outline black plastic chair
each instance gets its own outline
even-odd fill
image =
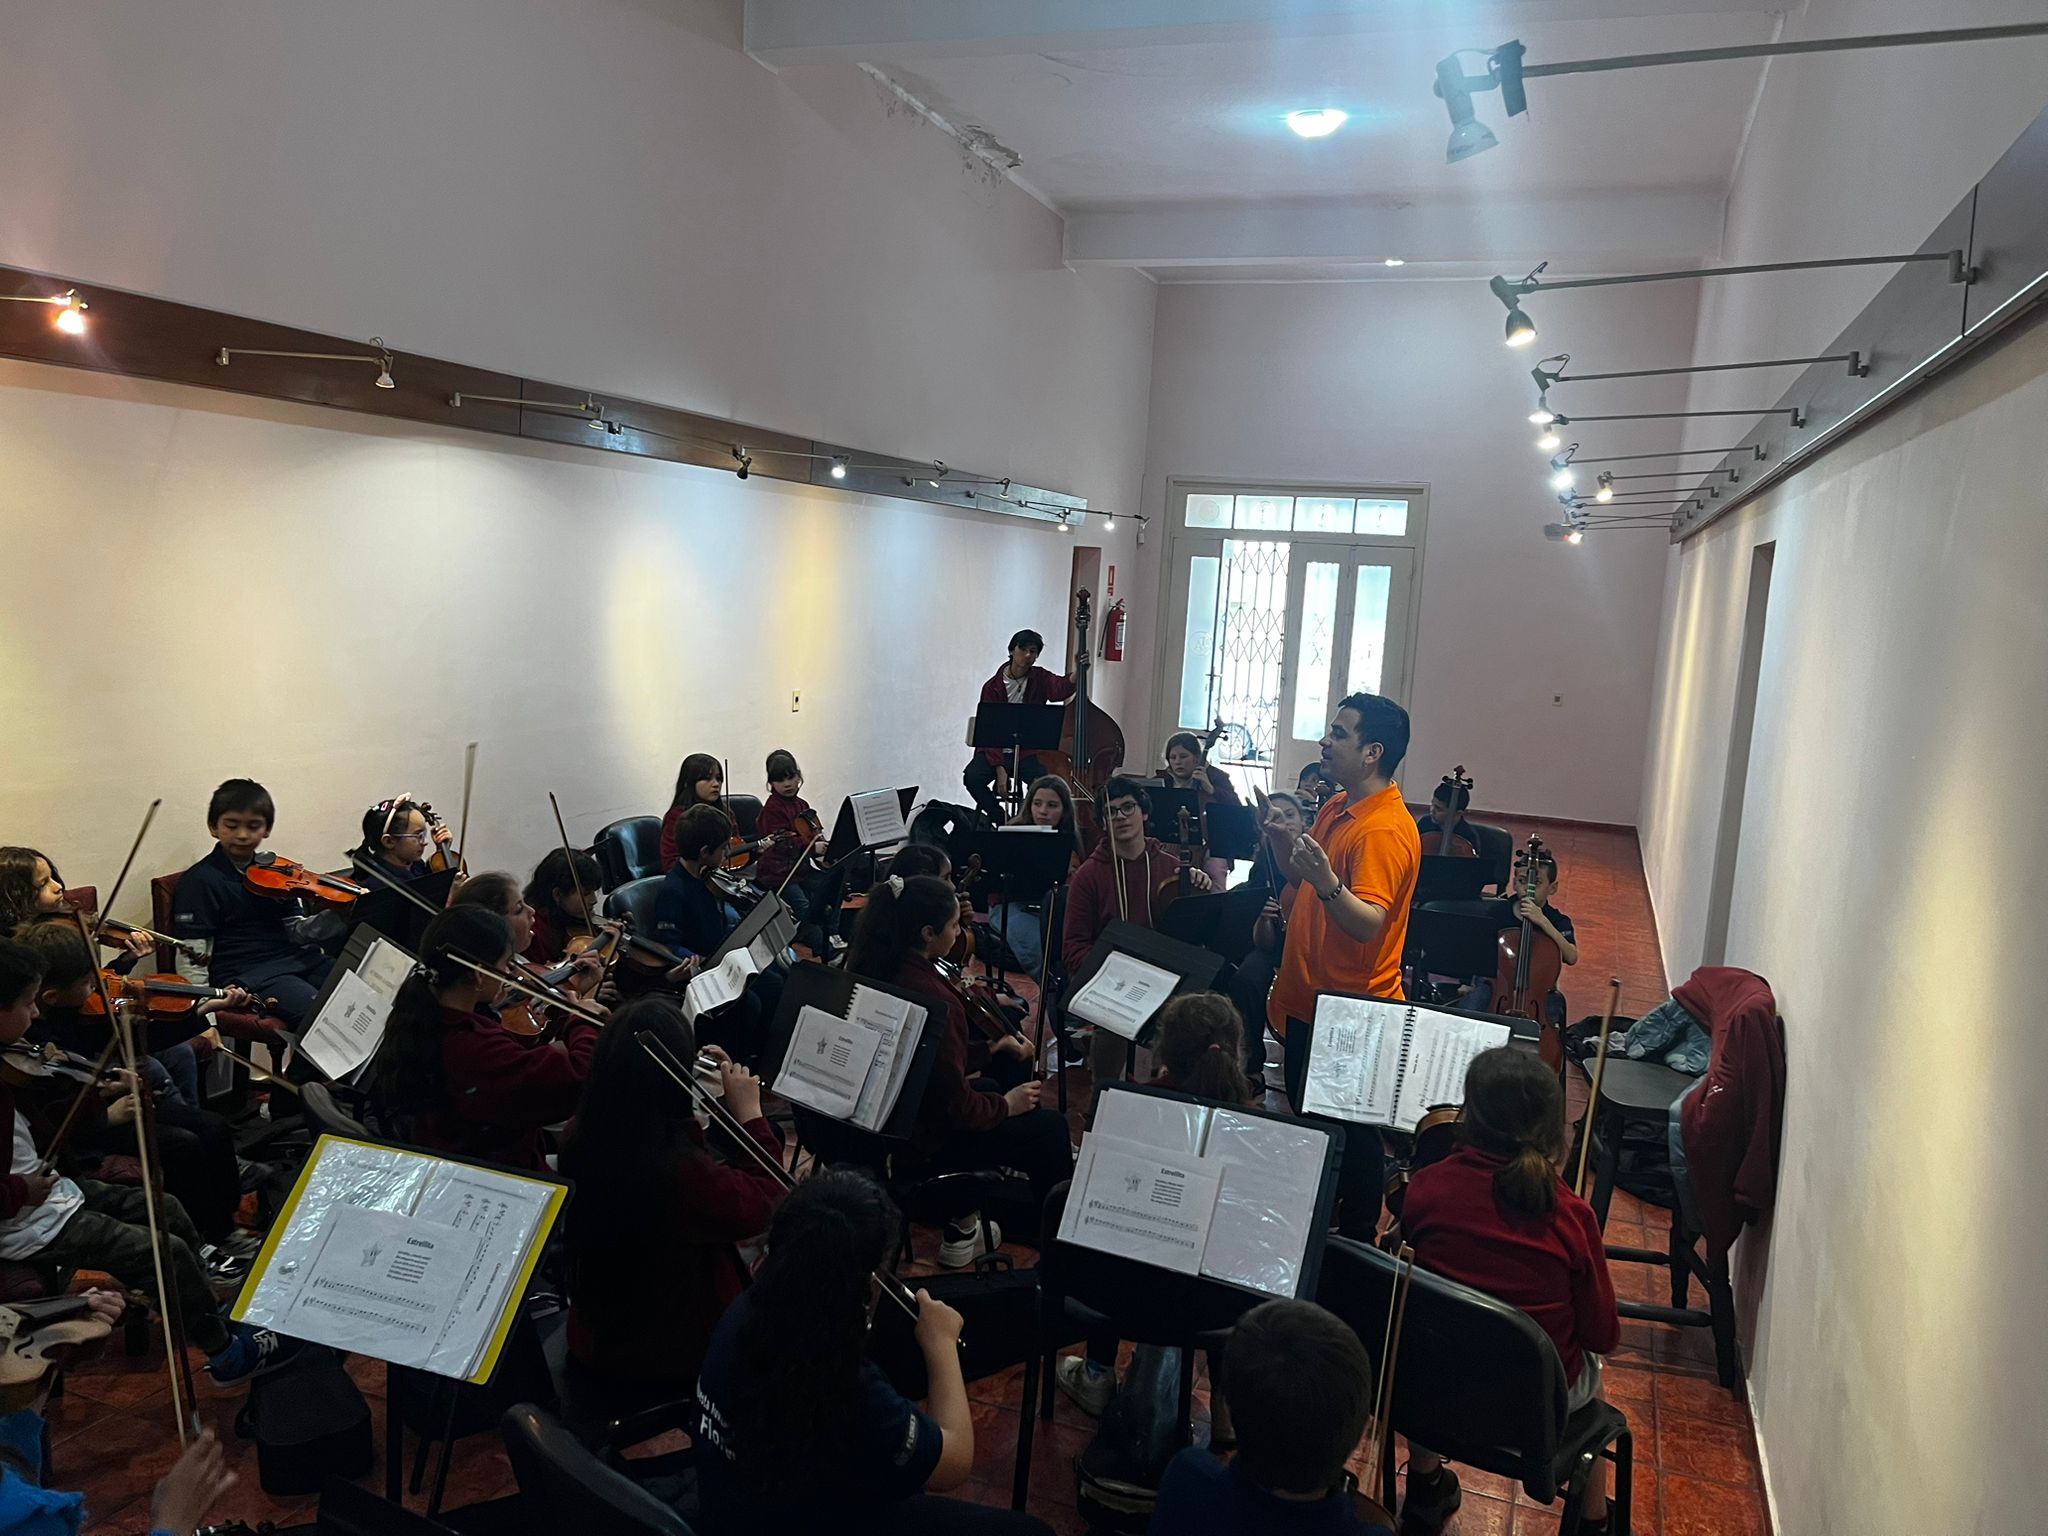
[[[659,856],[661,817],[639,816],[615,821],[600,829],[594,841],[593,849],[608,888],[616,888],[631,881],[662,873]]]
[[[300,1108],[314,1134],[327,1134],[359,1140],[380,1141],[384,1139],[371,1130],[352,1110],[354,1106],[344,1107],[340,1097],[344,1090],[319,1082],[307,1082],[300,1087]]]
[[[1735,1308],[1726,1254],[1712,1255],[1683,1194],[1671,1178],[1667,1137],[1671,1104],[1700,1080],[1657,1063],[1610,1056],[1603,1070],[1594,1129],[1595,1181],[1589,1199],[1604,1231],[1614,1188],[1619,1181],[1640,1199],[1672,1212],[1666,1251],[1618,1245],[1605,1248],[1609,1259],[1666,1267],[1669,1280],[1670,1305],[1625,1301],[1618,1304],[1623,1317],[1711,1330],[1719,1384],[1741,1399],[1742,1373],[1736,1339]],[[1710,1303],[1705,1312],[1688,1306],[1688,1280],[1698,1277]],[[1631,1177],[1624,1169],[1624,1159],[1656,1175]]]
[[[503,1415],[500,1428],[517,1484],[533,1509],[532,1528],[590,1536],[693,1536],[691,1527],[674,1509],[598,1458],[546,1411],[530,1403],[517,1403]]]
[[[1632,1435],[1625,1415],[1599,1399],[1567,1415],[1567,1383],[1554,1344],[1535,1321],[1515,1307],[1419,1268],[1414,1270],[1398,1354],[1391,1419],[1393,1430],[1449,1459],[1517,1480],[1532,1498],[1546,1503],[1565,1495],[1559,1536],[1573,1536],[1580,1526],[1587,1472],[1611,1444],[1615,1469],[1611,1524],[1613,1536],[1628,1536],[1631,1504]],[[1396,1272],[1395,1259],[1376,1248],[1332,1235],[1324,1251],[1316,1301],[1350,1325],[1374,1360],[1382,1348]],[[1391,1509],[1397,1503],[1392,1455],[1381,1467],[1382,1499]]]
[[[1474,822],[1467,818],[1466,825],[1473,833],[1475,847],[1479,858],[1487,867],[1496,888],[1507,892],[1513,871],[1513,859],[1516,847],[1513,835],[1504,828]]]
[[[1220,1351],[1239,1317],[1267,1298],[1210,1280],[1176,1274],[1120,1257],[1056,1240],[1071,1185],[1061,1183],[1047,1198],[1040,1240],[1040,1314],[1038,1346],[1025,1361],[1011,1509],[1021,1511],[1026,1507],[1036,1420],[1053,1420],[1055,1354],[1077,1336],[1110,1335],[1137,1343],[1179,1348],[1179,1434],[1184,1445],[1189,1439],[1195,1350]]]
[[[791,1105],[799,1152],[808,1152],[822,1167],[856,1167],[872,1175],[886,1189],[901,1215],[898,1249],[900,1263],[912,1257],[911,1232],[913,1225],[943,1227],[971,1212],[979,1212],[985,1241],[994,1237],[987,1208],[1024,1183],[996,1170],[965,1170],[931,1174],[898,1171],[895,1159],[901,1145],[872,1131],[830,1118],[801,1105]]]
[[[757,829],[763,803],[759,797],[748,794],[728,794],[724,799],[743,839],[751,839],[757,835]]]
[[[643,936],[651,936],[654,928],[654,906],[667,877],[658,874],[635,879],[611,889],[605,901],[606,916],[629,919],[633,933]]]

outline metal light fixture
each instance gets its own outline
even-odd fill
[[[1548,406],[1546,398],[1540,396],[1537,408],[1530,413],[1528,418],[1531,423],[1540,426],[1546,426],[1556,421],[1556,415]]]
[[[844,455],[832,456],[830,472],[831,477],[836,480],[843,480],[847,477],[848,469],[848,457]]]
[[[498,404],[553,414],[571,415],[584,419],[592,429],[621,433],[624,424],[608,421],[603,415],[603,406],[587,397],[581,402],[537,400],[457,392],[449,395],[449,405],[459,409],[471,404]],[[666,436],[643,426],[636,426],[635,431],[646,435]]]
[[[747,480],[750,476],[753,460],[744,448],[736,445],[731,448],[731,455],[737,462],[737,478],[742,481]]]
[[[74,288],[60,295],[0,295],[0,299],[10,302],[38,303],[54,307],[56,311],[52,318],[54,326],[68,335],[77,336],[83,335],[86,329],[85,312],[89,307],[78,295]]]
[[[1318,139],[1327,137],[1343,126],[1350,116],[1346,111],[1336,108],[1318,108],[1292,111],[1286,114],[1285,121],[1292,132],[1303,139]]]
[[[1535,440],[1535,444],[1540,450],[1548,452],[1557,449],[1562,441],[1554,417],[1550,425],[1546,425]]]
[[[1611,502],[1614,497],[1614,477],[1611,472],[1601,471],[1595,479],[1598,487],[1594,500],[1603,503]]]
[[[382,338],[373,335],[368,342],[379,350],[374,356],[359,354],[329,354],[310,352],[221,347],[214,360],[218,366],[229,366],[234,357],[268,357],[292,359],[374,363],[379,368],[374,383],[376,388],[391,389],[396,387],[392,375],[393,357]],[[456,396],[452,403],[459,404],[462,397]]]
[[[1570,468],[1560,468],[1552,475],[1550,483],[1553,488],[1559,490],[1567,490],[1571,488],[1574,482],[1574,476]]]
[[[1470,97],[1474,93],[1499,88],[1509,118],[1526,112],[1525,79],[1696,63],[1960,42],[1999,40],[2048,34],[2048,23],[2019,24],[1843,37],[1666,52],[1524,65],[1525,46],[1513,40],[1488,53],[1475,49],[1460,50],[1437,64],[1434,93],[1445,101],[1453,126],[1447,160],[1454,164],[1495,146],[1497,138],[1474,118]],[[1468,53],[1486,58],[1487,73],[1474,77],[1465,76],[1459,58]]]

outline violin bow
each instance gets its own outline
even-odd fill
[[[253,1060],[234,1051],[216,1038],[213,1042],[214,1050],[232,1061],[242,1065],[249,1071],[253,1079],[271,1082],[284,1089],[294,1097],[301,1096],[300,1086],[270,1070],[258,1066]]]
[[[1579,1162],[1573,1186],[1574,1193],[1584,1198],[1597,1108],[1613,1020],[1617,1011],[1621,987],[1620,977],[1611,977],[1604,1008],[1584,1119]]]
[[[634,1040],[656,1065],[668,1076],[765,1170],[787,1190],[795,1187],[796,1181],[786,1169],[768,1155],[720,1100],[703,1089],[664,1040],[650,1030],[637,1032]],[[871,1272],[880,1289],[915,1324],[920,1309],[912,1291],[891,1273],[878,1269]]]
[[[455,853],[455,862],[458,873],[466,875],[466,841],[478,747],[478,742],[473,740],[466,744],[462,797]]]
[[[595,938],[596,915],[591,907],[588,894],[582,886],[558,801],[554,791],[548,791],[548,797],[556,823],[567,870],[578,896],[585,928]]]
[[[607,1022],[606,1016],[593,1011],[568,994],[549,988],[531,983],[458,953],[450,951],[447,958],[479,975],[495,979],[532,1000],[547,1003],[600,1026]]]

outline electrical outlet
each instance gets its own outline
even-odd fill
[[[791,696],[791,712],[800,712],[801,695],[800,690],[793,690]]]
[[[1563,696],[1560,694],[1554,694],[1552,702],[1554,707],[1561,707],[1563,703]]]

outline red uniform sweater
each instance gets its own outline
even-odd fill
[[[739,1148],[717,1162],[704,1149],[704,1136],[693,1119],[686,1130],[691,1144],[662,1168],[611,1169],[591,1166],[579,1159],[573,1134],[563,1157],[563,1170],[579,1184],[568,1222],[569,1245],[575,1264],[575,1294],[569,1321],[568,1344],[578,1359],[612,1380],[672,1384],[686,1393],[693,1390],[712,1332],[729,1304],[744,1290],[749,1278],[736,1244],[765,1233],[784,1187]],[[749,1121],[744,1128],[774,1162],[781,1164],[782,1140],[765,1117]],[[649,1284],[658,1287],[659,1305],[649,1306]]]
[[[805,851],[803,842],[795,836],[788,836],[761,851],[753,877],[756,883],[771,891],[779,889],[795,864]],[[764,800],[756,825],[756,837],[791,833],[798,817],[812,809],[801,796],[784,796],[771,791]]]
[[[1003,1095],[976,1088],[971,1080],[968,1057],[969,1038],[965,1009],[928,960],[911,955],[890,982],[917,995],[928,1009],[927,1027],[942,1027],[933,1067],[919,1109],[912,1142],[919,1151],[930,1153],[956,1131],[983,1131],[1005,1121],[1009,1111]]]
[[[1586,1350],[1604,1354],[1618,1346],[1620,1324],[1597,1219],[1588,1204],[1558,1181],[1556,1206],[1547,1215],[1533,1216],[1508,1208],[1495,1197],[1491,1181],[1505,1159],[1463,1146],[1447,1158],[1416,1173],[1405,1196],[1402,1225],[1418,1264],[1433,1272],[1504,1301],[1528,1313],[1554,1341],[1569,1383],[1578,1380]]]
[[[1105,837],[1082,863],[1068,886],[1062,941],[1063,957],[1070,975],[1076,972],[1110,922],[1125,919],[1146,928],[1153,928],[1156,893],[1163,882],[1176,877],[1180,861],[1155,840],[1148,838],[1142,855],[1135,859],[1115,859],[1110,838]]]
[[[422,1144],[454,1156],[546,1171],[544,1127],[568,1120],[576,1110],[599,1030],[584,1019],[572,1020],[557,1043],[536,1047],[482,1015],[443,1009],[447,1033],[442,1050],[447,1096],[440,1109],[420,1116],[414,1134]]]
[[[1025,676],[1022,703],[1035,704],[1064,702],[1074,694],[1076,686],[1071,680],[1034,665]],[[979,697],[981,703],[1008,703],[1009,695],[1005,679],[1008,668],[1007,661],[983,684]],[[992,763],[1003,764],[1007,755],[1000,749],[984,748],[980,754]]]

